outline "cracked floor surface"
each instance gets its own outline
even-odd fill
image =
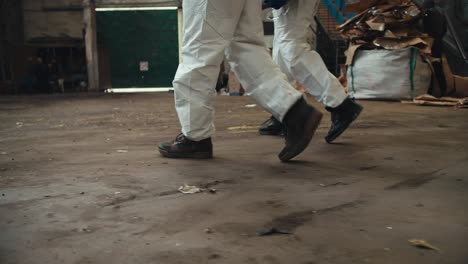
[[[283,139],[258,135],[256,129],[269,115],[258,107],[244,107],[254,102],[247,97],[218,97],[213,160],[172,160],[161,158],[157,152],[157,142],[173,138],[180,132],[171,94],[141,95],[88,95],[0,97],[0,263],[184,263],[293,263],[297,264],[402,263],[468,263],[466,244],[468,240],[468,115],[466,110],[414,106],[387,102],[362,102],[366,109],[353,127],[333,144],[326,144],[323,139],[330,125],[328,112],[308,149],[291,163],[280,163],[277,157],[283,143]],[[184,184],[216,189],[216,193],[181,194],[176,189]],[[413,238],[424,239],[441,250],[435,251],[416,248],[407,242]],[[289,234],[258,236],[259,231],[272,228]]]

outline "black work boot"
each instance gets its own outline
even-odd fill
[[[327,143],[331,143],[343,133],[359,115],[362,111],[363,107],[355,102],[351,99],[347,98],[342,104],[335,108],[331,108],[327,107],[327,111],[331,112],[331,118],[332,124],[330,129],[325,139]]]
[[[262,124],[259,129],[259,133],[262,135],[285,136],[285,126],[278,120],[275,117],[271,116],[270,118],[263,123]]]
[[[175,141],[162,143],[159,146],[159,151],[162,156],[169,158],[179,158],[202,159],[208,159],[213,157],[213,150],[211,138],[206,139],[199,141],[194,141],[189,139],[181,133],[176,137]]]
[[[323,114],[312,106],[307,103],[304,98],[302,98],[292,106],[284,118],[283,122],[286,127],[287,131],[285,138],[285,147],[279,154],[279,159],[284,162],[293,158],[299,154],[307,147],[320,123]]]

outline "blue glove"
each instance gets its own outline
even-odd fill
[[[275,9],[279,9],[283,6],[285,5],[288,0],[264,0],[264,4]]]

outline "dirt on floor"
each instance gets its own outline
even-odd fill
[[[330,125],[328,113],[308,149],[291,163],[281,163],[276,156],[285,142],[280,138],[257,135],[257,127],[270,115],[258,107],[245,107],[255,103],[247,97],[217,97],[216,133],[214,140],[215,159],[209,160],[171,160],[162,158],[157,151],[158,142],[175,138],[180,129],[174,108],[172,94],[141,94],[137,95],[89,95],[0,97],[0,263],[129,263],[196,264],[205,263],[338,264],[363,263],[392,264],[417,263],[468,264],[468,110],[414,106],[387,102],[362,102],[366,109],[359,119],[335,144],[327,144],[323,139]],[[185,184],[214,189],[215,193],[182,194],[176,190]],[[423,239],[440,250],[431,250],[414,247],[409,243],[409,239]],[[286,233],[259,236],[259,232],[271,230]]]

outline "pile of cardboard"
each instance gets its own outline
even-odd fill
[[[348,60],[346,64],[351,65],[354,53],[358,49],[389,49],[387,50],[401,49],[409,47],[415,47],[421,50],[421,52],[430,55],[432,46],[433,40],[430,36],[420,31],[417,27],[417,23],[424,15],[423,11],[417,6],[409,0],[364,0],[356,1],[350,0],[345,11],[349,13],[356,13],[358,14],[337,28],[344,39],[350,41],[350,47],[347,53]]]

